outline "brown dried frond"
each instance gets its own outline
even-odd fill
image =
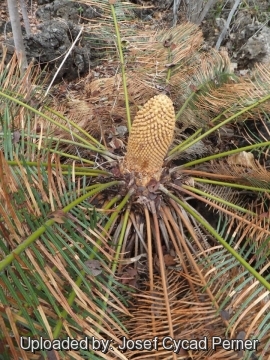
[[[134,117],[138,109],[138,106],[143,106],[150,98],[161,93],[169,94],[173,102],[182,103],[186,92],[186,84],[189,78],[200,66],[200,55],[198,55],[198,51],[203,41],[202,34],[194,24],[187,23],[170,30],[152,31],[138,30],[136,35],[126,35],[122,33],[123,39],[127,44],[127,61],[125,70],[126,74],[131,116]],[[113,76],[100,77],[91,81],[85,81],[84,88],[80,95],[80,101],[84,101],[82,110],[76,104],[72,113],[68,107],[67,112],[74,121],[86,115],[91,114],[91,121],[85,130],[90,130],[92,122],[94,128],[97,123],[103,125],[104,131],[106,131],[107,125],[113,126],[115,122],[117,125],[126,124],[126,112],[124,98],[124,94],[121,75],[117,73],[119,62],[117,58],[114,63],[110,63],[110,67],[114,64],[116,74]],[[172,76],[169,84],[166,80],[169,65],[172,67]],[[70,101],[73,101],[72,94],[69,94],[69,102],[63,102],[63,106],[69,106]],[[122,32],[126,32],[123,27]],[[90,111],[85,111],[87,107]]]
[[[138,69],[145,70],[143,72],[150,83],[159,79],[164,81],[169,67],[176,68],[181,71],[183,64],[186,72],[186,66],[192,64],[194,60],[193,56],[196,54],[203,41],[202,33],[195,24],[189,23],[185,23],[173,28],[159,31],[159,32],[154,31],[150,32],[150,30],[138,32],[138,36],[125,36],[124,39],[129,42],[129,50],[131,57],[134,56],[136,61],[131,62],[127,64],[128,69],[134,70],[139,73]],[[167,56],[170,51],[170,57]]]
[[[7,91],[8,94],[18,98],[31,106],[36,107],[43,98],[43,94],[39,91],[42,86],[42,82],[40,79],[40,68],[30,63],[24,73],[22,73],[15,53],[7,64],[7,49],[3,46],[2,60],[0,62],[0,72],[1,76],[0,83],[0,87],[3,92]],[[25,114],[28,110],[23,107],[18,105],[13,102],[6,99],[6,100],[0,102],[0,114],[7,110],[13,116],[10,116],[11,120],[12,130],[24,128],[25,124]],[[43,78],[43,82],[45,83],[47,77]],[[0,131],[2,128],[2,124],[0,124]]]
[[[164,158],[172,141],[174,132],[175,120],[174,110],[172,101],[165,95],[157,95],[151,99],[140,109],[135,118],[132,127],[128,142],[127,151],[122,164],[122,173],[133,173],[138,174],[138,184],[145,185],[153,178],[159,180],[162,169]]]
[[[238,359],[240,354],[239,352],[231,350],[224,351],[222,348],[212,349],[212,336],[218,336],[223,339],[226,331],[226,326],[223,320],[227,313],[229,317],[229,312],[224,310],[221,316],[214,308],[211,301],[204,292],[202,293],[198,290],[199,301],[193,297],[183,273],[175,271],[171,271],[167,273],[168,285],[168,289],[174,332],[174,340],[203,340],[206,336],[207,349],[199,351],[190,350],[189,352],[180,347],[177,359],[185,359],[190,357],[197,360],[218,359]],[[165,350],[161,341],[168,335],[168,325],[165,304],[162,300],[162,283],[160,277],[154,276],[154,288],[152,291],[146,290],[134,295],[134,304],[130,310],[133,315],[125,324],[130,331],[129,338],[133,340],[152,340],[158,336],[158,351],[152,348],[151,350],[128,350],[125,354],[130,359],[173,359],[173,355],[172,350]],[[234,335],[230,338],[236,338],[238,333],[243,329],[249,331],[249,315],[246,319],[242,319],[235,328]],[[211,287],[218,293],[220,287],[215,285]],[[220,281],[220,286],[225,280],[225,275]],[[248,292],[244,291],[239,296],[243,294]],[[236,296],[234,300],[236,303]]]
[[[219,201],[220,200],[215,200],[211,199],[211,203],[216,204],[217,204],[221,207],[227,209],[231,208],[230,207],[229,203],[236,204],[239,206],[245,206],[245,202],[243,196],[241,198],[241,194],[240,192],[229,187],[216,186],[209,184],[196,183],[196,187],[205,192],[206,199],[207,198],[207,194],[214,195],[214,196],[228,202],[224,204]],[[233,210],[238,214],[242,213],[236,209]]]
[[[212,163],[210,168],[214,173],[222,175],[228,175],[237,178],[240,183],[262,188],[269,189],[270,176],[270,172],[255,159],[253,154],[249,152],[242,151],[241,153],[230,156],[226,160],[214,162]]]
[[[206,338],[208,346],[206,351],[186,351],[181,348],[176,358],[183,359],[190,358],[199,360],[218,359],[237,359],[244,356],[244,351],[225,350],[220,347],[212,349],[212,336],[218,336],[223,340],[226,332],[226,339],[249,339],[257,333],[259,324],[263,319],[269,308],[268,292],[251,278],[247,282],[245,270],[237,262],[232,266],[234,261],[232,257],[230,262],[226,261],[230,257],[221,246],[207,247],[203,241],[200,246],[204,249],[201,254],[198,253],[196,243],[191,242],[190,247],[193,251],[200,275],[190,262],[190,256],[183,247],[182,252],[181,265],[183,267],[181,271],[175,269],[166,271],[168,299],[170,306],[172,324],[174,336],[174,340],[197,340]],[[172,350],[164,349],[162,341],[169,334],[169,328],[166,309],[166,304],[163,297],[162,282],[160,276],[154,275],[153,285],[149,283],[145,284],[145,289],[134,295],[134,300],[130,311],[134,317],[124,320],[124,325],[130,330],[129,337],[133,341],[138,340],[143,341],[158,338],[158,352],[153,348],[149,350],[129,350],[125,353],[129,359],[173,359]],[[259,348],[254,354],[259,354],[263,351],[267,351],[268,334],[264,333],[260,340]],[[202,277],[207,285],[207,292],[201,292],[201,283]],[[252,294],[256,293],[257,302],[250,300]],[[226,271],[221,271],[220,265],[224,262],[222,269],[228,267]],[[165,228],[169,231],[170,224],[166,222]],[[231,330],[227,332],[229,322],[232,326]],[[161,212],[162,218],[166,219],[165,212]],[[171,217],[170,221],[172,226],[174,221]],[[195,292],[191,289],[190,284],[192,284]],[[237,319],[233,316],[237,312]],[[219,305],[223,304],[222,311]],[[172,239],[174,234],[170,233]]]
[[[229,219],[230,227],[234,228],[233,237],[243,240],[247,237],[253,241],[258,246],[270,236],[270,224],[268,220],[269,212],[266,213],[262,208],[258,208],[256,203],[248,203],[248,200],[245,195],[232,190],[230,187],[226,188],[210,186],[201,186],[201,184],[197,187],[202,188],[205,193],[205,201],[212,209],[216,210],[216,216],[223,214],[224,218]],[[221,200],[214,200],[207,197],[207,193],[213,195],[219,198]],[[247,213],[232,207],[232,205],[236,205],[238,207],[242,207],[249,212]],[[229,203],[223,203],[223,201],[227,201]]]
[[[71,99],[67,104],[67,112],[66,116],[73,121],[79,126],[86,131],[92,135],[98,138],[100,134],[100,130],[101,122],[97,116],[95,116],[95,108],[89,105],[88,101],[76,99]]]
[[[96,79],[89,83],[85,85],[84,92],[85,90],[85,96],[91,104],[99,104],[103,103],[107,106],[111,106],[110,110],[114,111],[114,107],[122,106],[124,109],[124,94],[122,86],[122,78],[120,74],[118,74],[112,77]],[[129,98],[131,105],[143,105],[146,100],[157,94],[160,91],[149,83],[144,82],[144,79],[135,72],[129,71],[131,72],[127,72],[127,83]]]
[[[18,94],[19,94],[23,97],[29,98],[31,92],[36,84],[37,78],[40,74],[40,69],[36,66],[35,68],[31,62],[23,74],[22,74],[19,65],[18,67],[18,62],[16,54],[13,55],[11,60],[6,64],[7,59],[7,50],[3,45],[2,49],[3,49],[2,59],[0,63],[0,74],[3,76],[1,80],[1,86],[2,90],[8,89],[10,92],[13,91]]]
[[[233,80],[223,84],[217,88],[213,88],[208,94],[199,94],[197,98],[196,105],[198,111],[204,110],[210,111],[214,114],[218,114],[227,109],[225,116],[228,117],[237,113],[237,112],[268,95],[270,90],[270,84],[269,65],[263,65],[261,64],[256,66],[250,77],[245,78],[241,78],[236,82]],[[242,120],[253,117],[262,113],[270,111],[270,101],[267,101],[254,108],[244,113],[237,118]]]
[[[270,225],[267,207],[258,195],[257,199],[251,201],[249,197],[249,193],[252,189],[241,188],[241,184],[249,186],[259,190],[258,194],[263,194],[268,197],[267,192],[269,192],[270,172],[255,159],[253,153],[243,152],[230,156],[226,160],[214,161],[208,165],[204,164],[206,171],[191,170],[183,171],[196,177],[206,177],[231,183],[236,183],[240,186],[239,190],[229,186],[216,186],[212,184],[205,184],[195,180],[195,187],[200,189],[204,192],[204,196],[193,194],[194,197],[203,202],[219,213],[222,213],[225,217],[229,216],[231,225],[235,227],[234,234],[239,238],[244,239],[246,236],[257,244],[260,244],[269,237],[270,231]],[[191,191],[183,190],[190,195]],[[214,199],[210,196],[216,196],[219,199]],[[233,208],[234,205],[239,208]]]

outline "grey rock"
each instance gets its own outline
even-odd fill
[[[61,18],[65,20],[70,20],[76,23],[84,23],[91,19],[101,16],[102,10],[96,6],[89,6],[85,4],[67,0],[56,0],[52,2],[39,7],[36,13],[37,17],[44,21],[49,20],[56,17]]]
[[[245,57],[249,60],[253,62],[257,62],[268,63],[270,60],[270,30],[267,26],[263,26],[260,30],[247,40],[246,44],[241,48],[242,52],[241,57]]]

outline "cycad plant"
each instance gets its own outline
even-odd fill
[[[120,2],[93,1],[89,4],[101,6],[104,19],[94,31],[101,32],[108,47],[107,58],[114,75],[87,81],[78,99],[70,92],[64,100],[42,98],[43,86],[34,85],[32,69],[23,75],[19,73],[14,60],[6,66],[1,65],[1,134],[2,142],[0,187],[1,281],[1,349],[5,359],[37,359],[39,355],[26,351],[31,339],[89,339],[89,346],[70,350],[45,347],[41,350],[41,356],[74,359],[147,359],[210,359],[265,358],[270,355],[269,272],[269,174],[266,164],[270,141],[259,139],[260,132],[252,133],[245,126],[247,119],[268,130],[270,100],[270,80],[268,66],[257,66],[249,78],[238,78],[230,72],[230,62],[225,52],[206,49],[196,25],[188,24],[162,31],[139,29],[143,25],[133,23],[132,9]],[[259,340],[258,346],[252,350],[212,348],[213,336],[224,339]],[[123,336],[132,340],[157,338],[158,351],[129,348],[124,354],[119,347]],[[174,352],[162,342],[166,336],[176,340],[208,340],[208,349],[180,348]],[[110,41],[110,18],[114,20],[117,52]],[[108,347],[93,348],[93,339],[113,340]]]

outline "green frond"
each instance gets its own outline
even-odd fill
[[[219,283],[219,289],[216,295],[218,301],[222,300],[220,307],[220,312],[225,311],[228,317],[229,326],[228,331],[235,333],[237,328],[241,328],[245,331],[247,338],[251,338],[258,339],[264,347],[262,351],[267,351],[269,345],[267,335],[266,335],[269,330],[269,321],[270,317],[269,306],[269,291],[266,291],[258,282],[254,282],[253,276],[244,269],[238,263],[226,250],[219,247],[209,251],[207,259],[202,265],[205,269],[206,273],[206,277],[209,281],[209,286]],[[269,270],[270,265],[269,260],[269,241],[269,237],[262,245],[258,247],[255,242],[248,239],[240,247],[238,242],[234,247],[246,262],[252,260],[252,266],[263,275],[265,279],[269,281],[270,277]],[[221,229],[221,235],[225,235],[229,244],[232,245],[235,243],[235,237],[230,237],[230,235],[224,233],[226,228],[223,224],[223,229]],[[252,358],[252,354],[249,354],[246,359]],[[255,321],[253,315],[258,314]]]
[[[78,195],[80,180],[72,181],[72,173],[61,175],[61,167],[48,170],[41,166],[29,168],[26,163],[10,168],[2,155],[1,160],[1,199],[0,216],[2,225],[0,229],[1,239],[1,259],[0,263],[1,277],[0,298],[3,305],[1,312],[2,321],[0,325],[3,334],[10,334],[11,330],[16,335],[9,350],[13,355],[25,357],[25,352],[15,344],[20,344],[20,336],[25,337],[50,339],[61,336],[62,325],[70,336],[79,339],[86,335],[98,337],[99,332],[106,337],[119,341],[114,333],[115,329],[124,335],[125,331],[115,316],[109,316],[104,312],[100,294],[105,288],[110,296],[107,300],[107,307],[129,314],[124,305],[124,299],[119,292],[117,283],[111,276],[110,266],[114,257],[114,252],[105,239],[102,231],[97,229],[104,221],[105,214],[100,213],[89,203],[88,198],[101,190],[104,186],[94,186],[92,191],[84,191],[84,195]],[[77,297],[71,300],[70,295],[74,291]]]

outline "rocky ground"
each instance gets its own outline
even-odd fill
[[[188,20],[198,23],[203,32],[206,43],[214,48],[224,28],[228,28],[220,45],[227,49],[232,60],[235,70],[244,74],[258,62],[270,62],[270,1],[258,0],[251,0],[241,1],[229,24],[226,23],[233,8],[234,1],[214,1],[215,5],[207,11],[205,7],[207,2],[190,0],[180,1],[180,7],[176,9],[172,0],[131,0],[134,4],[142,6],[138,9],[134,9],[132,14],[141,26],[160,28],[169,27],[176,23],[181,23]],[[78,34],[83,24],[88,24],[102,16],[102,6],[92,6],[68,0],[38,0],[29,2],[28,7],[29,16],[32,33],[26,34],[22,20],[22,27],[28,59],[32,59],[43,65],[47,64],[52,76],[60,65],[64,56],[70,48],[72,43]],[[56,78],[56,83],[63,79],[70,81],[88,73],[89,68],[97,65],[101,54],[96,52],[93,43],[103,41],[85,31],[70,53]],[[11,57],[14,50],[11,28],[6,3],[1,3],[0,8],[0,39],[8,48],[8,52]]]

